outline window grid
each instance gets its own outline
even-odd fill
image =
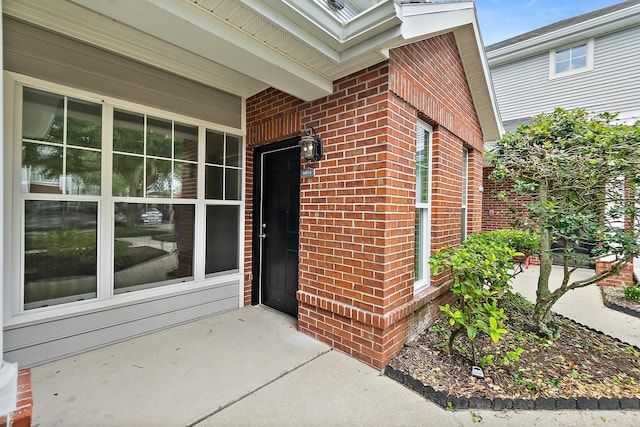
[[[23,176],[33,168],[24,160],[24,144],[55,148],[54,156],[61,160],[47,163],[43,161],[34,164],[44,170],[42,174],[60,176],[61,183],[58,179],[48,185],[62,190],[66,184],[62,178],[69,173],[79,173],[82,179],[85,172],[76,165],[86,157],[77,155],[77,149],[108,156],[110,160],[98,160],[98,165],[110,165],[102,172],[102,166],[97,171],[104,183],[104,191],[71,197],[61,191],[33,192],[23,190],[20,194],[20,226],[16,227],[15,237],[19,239],[19,244],[22,260],[20,264],[20,300],[16,302],[16,313],[35,312],[61,307],[67,307],[71,304],[107,300],[120,293],[197,280],[202,280],[206,277],[205,266],[193,261],[204,257],[208,246],[214,245],[221,246],[221,242],[195,242],[196,236],[203,233],[204,220],[202,216],[204,204],[227,205],[234,208],[235,220],[228,218],[228,222],[236,224],[237,230],[230,233],[237,235],[235,254],[228,254],[224,265],[216,271],[220,275],[237,274],[240,270],[241,232],[243,159],[243,138],[223,132],[225,136],[223,169],[234,171],[237,179],[237,198],[229,201],[219,200],[207,201],[203,193],[197,190],[198,167],[206,165],[199,149],[205,145],[205,134],[209,130],[206,124],[188,124],[161,117],[156,113],[152,116],[142,112],[134,107],[114,108],[118,100],[106,103],[70,98],[62,94],[67,91],[61,87],[52,92],[28,87],[18,83],[26,91],[42,92],[39,96],[50,97],[52,105],[58,102],[56,109],[58,129],[51,128],[52,121],[43,120],[42,111],[47,104],[36,96],[25,103],[23,96],[18,96],[16,102],[37,119],[39,131],[24,131],[36,125],[23,125],[20,140],[23,148],[16,151],[16,174]],[[39,235],[52,234],[48,231],[67,233],[70,237],[61,234],[62,241],[74,239],[80,242],[65,250],[87,249],[87,241],[97,262],[89,260],[98,273],[87,292],[80,294],[65,294],[46,296],[38,295],[27,303],[25,296],[25,257],[27,252],[53,253],[44,246]],[[172,230],[173,240],[150,238],[145,234],[143,239],[177,257],[177,266],[163,279],[150,279],[150,283],[118,283],[114,272],[115,264],[114,259],[124,243],[132,247],[138,247],[137,236],[119,233],[117,226],[123,227],[134,222],[138,228]],[[155,160],[166,162],[161,169],[171,174],[179,173],[183,179],[188,175],[188,179],[193,182],[187,200],[174,198],[181,197],[172,187],[169,197],[151,197],[146,184],[152,184],[153,176],[146,172]],[[116,156],[127,156],[141,161],[136,163],[143,171],[136,176],[143,188],[137,196],[115,193],[112,184],[117,174],[114,160]],[[137,128],[142,139],[142,150],[125,146],[129,135],[121,136],[121,145],[117,147],[115,131],[117,110],[123,112],[140,117]],[[100,139],[93,134],[87,139],[78,129],[85,117],[85,108],[92,109],[89,115]],[[160,217],[142,220],[141,211],[156,211],[166,209]],[[166,132],[158,137],[153,148],[150,139],[154,131]],[[174,214],[180,214],[181,224],[180,230],[173,223]],[[226,155],[229,145],[237,151],[233,158]],[[29,261],[29,266],[44,271],[44,264],[35,265],[33,261]],[[18,178],[15,184],[24,189],[30,186]],[[78,217],[78,206],[84,202],[84,212],[82,217]],[[63,288],[67,276],[72,273],[65,271],[60,278]],[[35,251],[29,248],[27,240],[36,242]],[[81,98],[91,99],[91,94],[82,93]],[[104,246],[106,254],[91,248],[100,248]],[[108,292],[98,291],[105,286],[112,289]],[[67,220],[63,211],[73,213],[78,219],[69,214]],[[136,127],[135,123],[128,123],[124,120],[125,126]],[[94,236],[93,242],[86,240],[87,236]],[[188,246],[180,248],[180,242],[186,242]],[[165,142],[170,143],[170,148],[161,145]],[[112,263],[101,261],[111,258]],[[233,138],[232,143],[227,143],[228,138]],[[52,225],[46,222],[52,220],[56,223]],[[73,135],[68,134],[71,125]],[[79,261],[77,257],[72,257],[74,262]],[[67,162],[68,155],[74,157]],[[72,226],[66,228],[65,221]],[[194,270],[197,264],[200,272]],[[74,124],[68,123],[72,117]],[[97,110],[101,113],[94,117]],[[167,238],[171,235],[163,232]],[[186,258],[186,264],[180,260]],[[46,215],[41,214],[46,208]],[[39,134],[45,135],[41,140]],[[30,235],[24,235],[29,230]],[[227,240],[230,234],[224,236]]]

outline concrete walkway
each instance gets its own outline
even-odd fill
[[[553,307],[553,311],[575,320],[580,323],[610,335],[630,344],[640,347],[640,318],[628,315],[604,306],[600,290],[598,286],[593,285],[570,291],[562,297]],[[513,289],[531,301],[535,301],[535,295],[539,273],[539,266],[531,266],[515,278],[513,284]],[[563,271],[561,266],[553,266],[552,274],[550,278],[550,289],[555,290],[561,285]],[[594,274],[594,270],[584,269],[579,269],[572,276],[572,280],[586,279]]]
[[[208,318],[33,368],[34,426],[374,426],[588,426],[603,425],[640,426],[640,411],[469,411],[447,412],[375,370],[296,331],[294,319],[260,307],[246,307],[241,309]],[[534,270],[528,270],[518,281],[526,282]]]

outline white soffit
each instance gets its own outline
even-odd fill
[[[250,96],[270,86],[308,101],[332,94],[334,80],[385,60],[389,49],[448,32],[454,32],[482,129],[486,140],[497,139],[501,132],[500,121],[476,18],[473,2],[427,2],[415,3],[398,0],[344,0],[352,10],[346,19],[340,20],[324,0],[15,0],[3,0],[3,12],[15,17],[206,84],[246,97]]]
[[[314,99],[332,93],[332,81],[295,60],[272,48],[262,40],[254,38],[237,28],[238,24],[251,19],[254,14],[250,8],[240,8],[241,2],[228,0],[204,2],[218,4],[234,14],[229,19],[223,20],[201,8],[187,1],[161,0],[70,0],[73,2],[207,59],[213,61],[277,88],[288,87],[287,92],[306,100]],[[268,41],[271,36],[269,28],[265,28],[265,36]],[[271,24],[274,28],[273,35],[278,36],[276,26]],[[234,17],[238,22],[234,25]]]
[[[16,18],[50,30],[94,45],[204,84],[244,97],[250,96],[268,87],[265,83],[175,46],[125,25],[64,0],[2,0],[3,13]]]

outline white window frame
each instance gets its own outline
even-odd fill
[[[462,192],[461,215],[461,242],[464,242],[466,240],[468,233],[468,203],[469,181],[469,153],[470,155],[469,148],[463,147],[462,160]]]
[[[582,41],[550,50],[549,57],[549,80],[562,77],[569,76],[586,72],[593,70],[594,66],[594,40],[593,38],[586,41]],[[575,48],[580,46],[586,46],[586,65],[583,67],[572,69],[562,72],[556,73],[556,57],[557,53],[567,50]]]
[[[416,165],[416,216],[419,209],[424,210],[427,214],[421,217],[422,221],[420,225],[421,235],[417,238],[415,250],[420,256],[415,257],[416,261],[422,266],[423,276],[415,278],[414,287],[414,292],[418,292],[426,287],[430,284],[430,268],[428,263],[431,251],[431,210],[433,163],[432,155],[433,143],[433,127],[422,121],[418,121],[417,125],[416,146],[416,152],[426,144],[428,144],[427,151],[428,177],[427,202],[419,202],[418,199],[421,192],[421,184],[418,178],[417,169]],[[414,264],[414,274],[416,269]],[[416,229],[416,236],[418,232]]]
[[[230,127],[115,98],[105,96],[4,70],[4,154],[5,206],[10,206],[10,214],[5,215],[4,234],[4,281],[13,285],[4,286],[4,325],[10,326],[67,316],[155,299],[238,280],[239,286],[239,301],[242,306],[244,282],[245,223],[245,201],[246,158],[242,158],[240,201],[208,200],[204,198],[205,150],[204,138],[207,129],[231,134],[241,137],[242,152],[246,153],[246,129]],[[102,184],[100,196],[79,196],[83,201],[98,198],[98,224],[112,224],[114,198],[111,187],[112,165],[112,148],[111,139],[113,120],[113,109],[118,108],[199,127],[198,190],[197,199],[183,202],[195,205],[193,280],[131,292],[114,295],[112,283],[113,233],[98,229],[97,298],[25,310],[23,302],[24,240],[23,236],[24,220],[24,200],[29,198],[29,194],[23,194],[21,188],[22,98],[19,94],[21,85],[66,96],[103,104]],[[209,277],[205,276],[204,255],[206,251],[205,230],[205,205],[219,203],[239,206],[238,258],[239,269],[235,272]],[[131,202],[139,203],[148,199],[132,198]],[[38,198],[56,198],[48,195],[38,194]],[[171,199],[171,203],[181,203],[179,199]],[[166,199],[157,199],[157,203],[165,203]]]

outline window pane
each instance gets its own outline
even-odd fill
[[[101,156],[99,152],[93,151],[67,148],[67,177],[65,183],[65,194],[100,195],[101,169]]]
[[[556,62],[556,71],[554,72],[559,73],[564,72],[569,70],[570,64],[569,60],[566,61]]]
[[[46,92],[24,87],[23,92],[23,102],[22,135],[23,139],[61,143],[63,142],[64,122],[64,97]]]
[[[417,151],[417,199],[419,203],[428,203],[429,199],[428,188],[429,190],[429,175],[428,152],[428,148]]]
[[[193,244],[195,205],[182,205],[127,203],[121,202],[114,205],[115,218],[114,259],[114,290],[116,294],[192,280],[193,270]]]
[[[146,197],[153,197],[170,198],[172,194],[172,191],[177,184],[172,173],[171,161],[167,160],[161,160],[148,158],[146,164]]]
[[[97,256],[97,202],[31,201],[27,200],[25,205],[24,302],[25,309],[30,309],[95,298],[97,286],[96,264]]]
[[[208,199],[212,199],[221,200],[223,197],[223,168],[219,167],[206,166],[205,171],[205,197]]]
[[[463,149],[462,168],[462,204],[465,205],[467,204],[468,194],[468,173],[469,153],[467,149]]]
[[[582,68],[586,67],[586,56],[582,56],[584,57],[578,57],[573,59],[571,68],[574,69]]]
[[[416,209],[415,226],[415,249],[414,253],[415,281],[417,282],[423,279],[424,277],[425,266],[423,265],[424,255],[424,240],[423,238],[425,218],[426,211],[422,209]]]
[[[175,131],[175,137],[174,158],[180,160],[187,160],[197,162],[198,158],[198,128],[194,126],[176,124],[174,125]]]
[[[225,200],[240,200],[241,189],[240,170],[236,169],[226,169],[225,186]]]
[[[147,149],[146,154],[152,156],[162,157],[171,159],[172,153],[172,125],[171,121],[162,120],[153,118],[147,118],[147,132],[146,136],[147,140]]]
[[[26,193],[38,193],[61,194],[60,178],[63,172],[63,147],[24,142],[22,148],[22,191]]]
[[[572,48],[571,51],[571,56],[574,58],[582,56],[586,57],[587,51],[587,45],[585,44],[583,45],[577,46]]]
[[[207,131],[206,136],[206,153],[205,162],[213,164],[224,165],[224,134],[218,132],[212,131]]]
[[[144,162],[142,157],[114,154],[113,159],[113,171],[112,194],[115,196],[120,196],[141,197],[143,194],[143,170]]]
[[[143,115],[133,114],[115,110],[114,113],[113,140],[113,149],[116,151],[139,154],[143,154],[144,144],[144,119]]]
[[[241,138],[237,136],[227,135],[227,149],[225,162],[226,166],[231,166],[240,167],[242,160],[242,151]]]
[[[227,271],[237,271],[239,267],[239,206],[229,206],[209,205],[206,211],[206,243],[207,241],[205,273],[209,274]]]
[[[176,185],[174,189],[174,197],[178,198],[193,199],[197,198],[197,164],[182,162],[174,162],[174,176]]]
[[[571,50],[570,49],[566,49],[561,51],[557,51],[555,55],[556,62],[568,61],[570,58],[571,54]]]
[[[67,106],[67,144],[72,145],[99,149],[101,148],[102,126],[102,110],[100,105],[80,100],[68,99]]]

